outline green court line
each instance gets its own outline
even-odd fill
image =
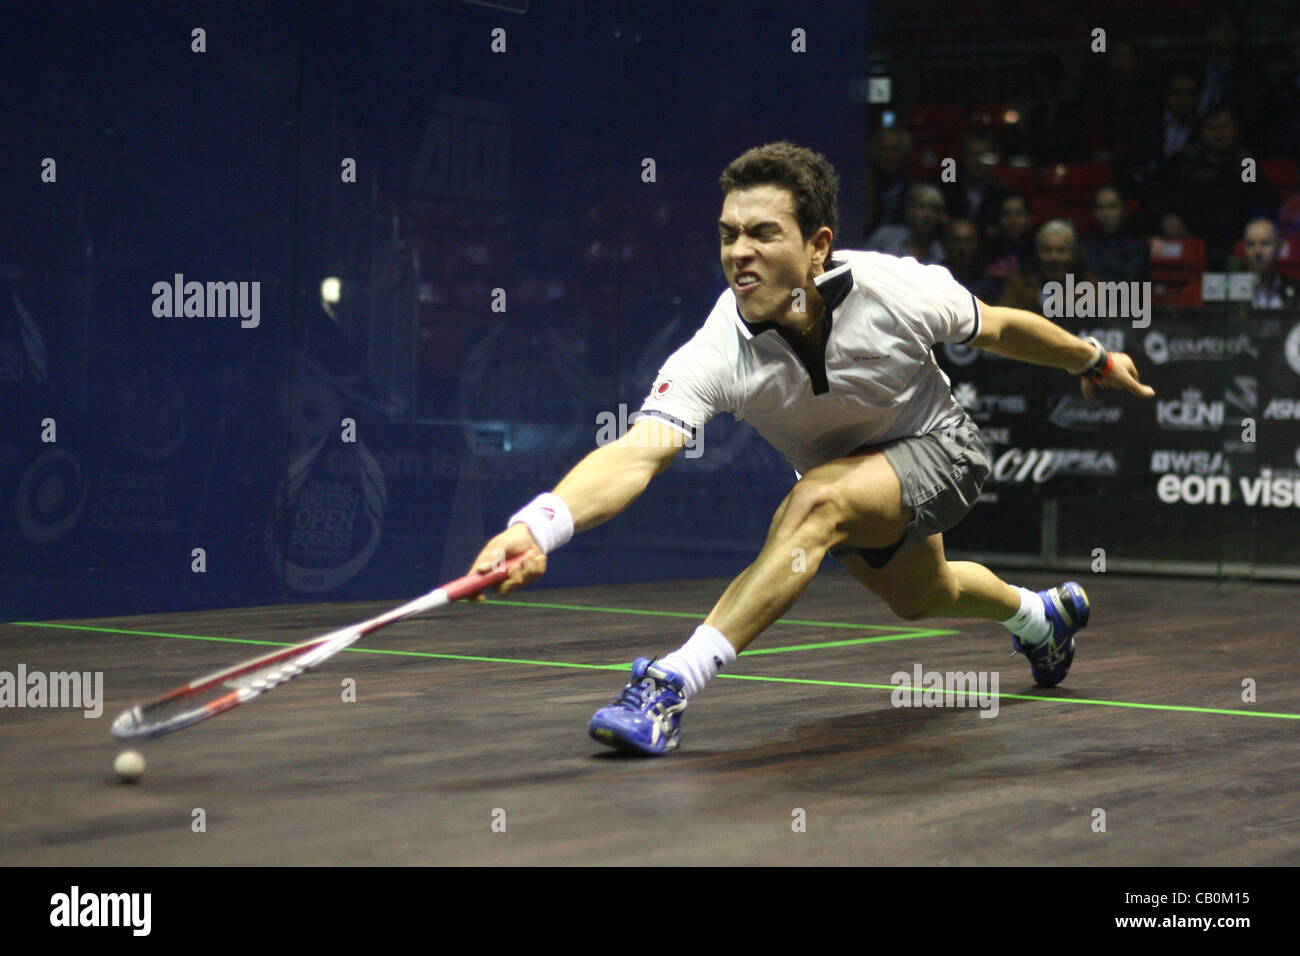
[[[49,622],[19,622],[9,622],[15,626],[25,626],[77,630],[103,633],[158,637],[278,647],[292,647],[294,642],[272,641],[253,639],[195,635],[64,624]],[[913,633],[881,635],[835,641],[742,651],[743,656],[822,649],[953,634],[960,632],[943,630],[917,630]],[[362,648],[349,648],[349,650],[371,653],[384,653],[384,651]],[[494,602],[508,605],[514,602]],[[396,651],[391,653],[408,653]]]
[[[767,654],[852,646],[866,644],[955,634],[960,632],[945,630],[919,630],[913,633],[880,635],[869,637],[817,643],[745,650],[740,656],[749,657]]]
[[[221,637],[132,630],[125,629],[65,624],[49,622],[35,622],[16,621],[8,623],[14,626],[24,626],[85,631],[104,633],[159,637],[215,642],[282,647],[293,646],[293,642],[272,641],[242,638]]]
[[[1041,701],[1055,703],[1063,703],[1204,714],[1242,716],[1300,720],[1300,714],[1294,713],[1249,711],[1181,705],[1156,704],[1098,699],[1055,697],[1012,693],[980,694],[976,692],[962,691],[963,696],[994,697],[1001,699]],[[915,688],[910,685],[879,684],[794,678],[768,677],[721,673],[718,677],[740,680],[868,689],[919,691],[937,692],[940,688]],[[957,691],[942,689],[946,694],[957,694]]]
[[[694,612],[679,612],[549,603],[540,602],[485,600],[484,604],[624,614],[702,619],[707,615]],[[885,631],[893,634],[923,636],[931,636],[960,633],[959,631],[909,627],[901,625],[881,626],[847,622],[837,622],[782,618],[775,623],[793,625],[848,629]]]
[[[1179,705],[1007,693],[981,695],[1010,700],[1022,700],[1171,712],[1300,720],[1300,714],[1292,713],[1252,711]],[[605,665],[396,650],[350,647],[346,652],[477,662],[626,672],[628,665],[623,662]],[[724,679],[800,685],[895,691],[940,690],[936,688],[915,688],[901,685],[720,673],[717,677]],[[99,632],[277,646],[293,646],[285,642],[260,641],[251,639],[207,637],[39,622],[9,622],[14,625],[82,630]],[[982,696],[969,692],[962,692],[967,696]],[[948,695],[958,691],[943,689]]]

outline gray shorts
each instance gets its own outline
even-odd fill
[[[859,448],[853,454],[874,450],[881,451],[899,477],[902,503],[915,513],[902,538],[894,546],[872,549],[841,545],[832,548],[829,553],[838,558],[846,554],[859,554],[872,568],[883,568],[895,557],[904,553],[931,535],[945,531],[957,524],[973,508],[990,468],[986,448],[977,426],[968,415],[955,425],[935,430],[925,435],[900,439],[886,444]]]

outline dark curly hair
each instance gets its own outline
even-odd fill
[[[839,178],[830,162],[822,155],[812,150],[783,141],[752,148],[733,160],[721,174],[719,181],[724,196],[732,191],[763,185],[776,185],[788,189],[793,197],[795,216],[805,242],[823,226],[829,227],[834,235],[838,226],[838,195]]]

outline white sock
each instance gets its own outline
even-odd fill
[[[1007,620],[1000,622],[1019,638],[1022,644],[1035,645],[1045,641],[1053,632],[1052,624],[1047,618],[1042,599],[1038,594],[1025,588],[1017,587],[1021,597],[1021,603],[1019,611]]]
[[[683,678],[685,686],[685,695],[688,701],[702,691],[721,669],[735,662],[737,655],[735,650],[722,634],[712,626],[700,625],[688,641],[677,650],[657,660],[655,665],[674,672]]]

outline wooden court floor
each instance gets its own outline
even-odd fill
[[[68,709],[0,709],[0,864],[77,865],[349,864],[1294,865],[1300,862],[1300,657],[1296,643],[1300,588],[1100,575],[1083,580],[1094,608],[1070,677],[1056,690],[1038,690],[998,624],[944,620],[906,626],[838,568],[823,570],[786,621],[773,627],[686,711],[682,749],[661,759],[625,759],[586,737],[586,721],[619,690],[633,656],[666,653],[690,633],[726,582],[717,580],[519,592],[506,602],[457,607],[391,627],[256,702],[197,727],[143,744],[149,770],[136,786],[115,781],[109,723],[123,707],[259,650],[215,638],[292,642],[371,615],[395,602],[278,607],[127,618],[0,625],[0,671],[103,671],[105,704],[97,720]],[[998,673],[997,716],[984,717],[977,707],[895,707],[892,674],[921,671]],[[1042,588],[1057,578],[1016,573],[1014,582]],[[1241,700],[1247,678],[1257,687],[1254,703]],[[355,682],[355,702],[343,701],[347,681]]]

